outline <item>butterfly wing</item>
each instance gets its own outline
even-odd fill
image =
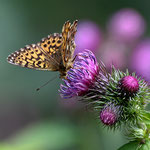
[[[41,70],[45,70],[58,71],[59,69],[59,64],[61,60],[61,54],[59,49],[60,49],[62,42],[62,36],[59,34],[52,34],[54,35],[49,35],[48,38],[43,39],[40,43],[36,44],[29,45],[24,48],[22,48],[18,51],[15,52],[10,55],[9,55],[7,59],[9,63],[20,66],[30,68]],[[58,44],[56,46],[56,43],[60,43]],[[56,41],[58,42],[54,42],[54,40]],[[58,40],[59,38],[59,42]],[[49,42],[50,40],[50,44]],[[46,45],[48,46],[45,46]]]
[[[63,39],[61,34],[55,33],[53,35],[49,35],[47,38],[43,38],[41,41],[41,42],[38,43],[38,45],[41,49],[42,51],[50,62],[51,63],[55,64],[55,68],[57,65],[58,71],[59,69],[60,64],[62,64],[61,48],[63,43]]]
[[[71,24],[68,20],[64,25],[62,30],[62,34],[55,33],[51,35],[50,34],[47,38],[43,38],[39,43],[26,46],[25,48],[21,48],[20,50],[15,52],[10,55],[9,55],[7,59],[9,63],[20,66],[30,68],[41,70],[47,70],[56,71],[60,71],[61,74],[65,74],[67,70],[68,66],[70,66],[70,63],[72,63],[72,58],[74,53],[75,45],[74,39],[76,31],[77,23],[77,21],[73,21],[75,22],[71,25]]]
[[[77,20],[72,23],[74,24],[72,24],[68,21],[65,23],[62,29],[63,42],[62,49],[62,57],[64,65],[65,66],[67,67],[67,65],[70,65],[71,61],[72,63],[75,47],[75,43],[74,41],[75,35],[77,31],[77,23],[78,21]]]

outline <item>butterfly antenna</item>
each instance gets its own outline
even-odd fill
[[[35,90],[38,91],[45,86],[52,81],[58,77],[56,76],[52,78],[42,85],[38,88]]]

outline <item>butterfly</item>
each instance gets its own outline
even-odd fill
[[[12,64],[33,69],[42,70],[55,71],[59,71],[60,73],[60,78],[65,78],[68,70],[73,67],[74,58],[73,58],[75,47],[76,47],[74,39],[77,31],[77,20],[75,20],[72,24],[68,21],[64,24],[62,29],[62,33],[56,33],[48,35],[47,38],[43,38],[39,43],[35,44],[28,45],[13,53],[8,56],[7,61]]]

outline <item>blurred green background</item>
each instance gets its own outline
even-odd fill
[[[32,70],[11,65],[7,63],[6,59],[9,54],[28,44],[36,43],[49,34],[56,32],[60,33],[63,23],[68,20],[73,21],[76,19],[81,20],[90,20],[96,23],[105,33],[106,27],[106,23],[111,15],[122,8],[133,8],[143,16],[147,23],[147,27],[146,36],[148,36],[150,31],[149,27],[150,25],[150,0],[115,0],[111,1],[105,0],[77,0],[73,1],[69,0],[32,0],[28,1],[22,0],[0,0],[0,71],[0,140],[0,150],[111,150],[115,150],[125,143],[127,142],[121,131],[114,132],[106,129],[99,123],[95,119],[92,114],[87,112],[84,106],[75,101],[71,102],[68,100],[61,100],[58,91],[61,80],[58,78],[54,80],[47,86],[42,89],[37,93],[35,89],[51,78],[57,75],[58,77],[58,73],[52,72]]]

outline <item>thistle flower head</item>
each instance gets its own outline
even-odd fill
[[[115,124],[117,121],[119,117],[119,106],[114,106],[113,104],[111,105],[106,105],[100,112],[100,119],[103,124],[107,126],[110,126],[115,125]]]
[[[143,116],[142,112],[143,112],[150,99],[150,90],[147,84],[144,80],[138,79],[137,78],[134,73],[129,74],[128,69],[125,73],[112,67],[112,72],[108,73],[103,63],[98,63],[94,55],[91,51],[87,50],[84,52],[78,54],[79,60],[75,61],[73,68],[68,71],[66,78],[64,81],[64,85],[60,85],[60,95],[64,98],[70,98],[75,96],[79,98],[83,102],[87,104],[91,108],[95,111],[98,117],[104,125],[113,128],[119,127],[123,124],[134,124],[133,126],[142,120]]]
[[[63,98],[69,98],[75,96],[80,96],[87,92],[92,85],[95,80],[97,75],[98,75],[99,71],[99,66],[95,56],[94,55],[91,51],[87,50],[85,52],[81,53],[78,54],[78,56],[79,60],[74,63],[74,67],[68,71],[66,79],[64,81],[65,85],[61,85],[60,88],[60,93]]]
[[[139,89],[139,85],[138,80],[134,77],[130,75],[126,76],[124,76],[120,81],[120,85],[121,91],[125,93],[130,94],[136,93]]]

